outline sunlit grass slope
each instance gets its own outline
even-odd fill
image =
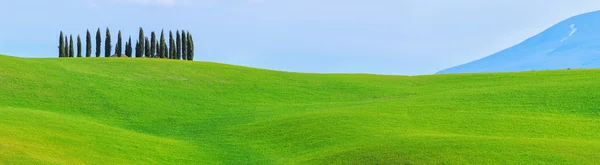
[[[600,70],[579,70],[489,74],[470,74],[405,77],[399,76],[311,74],[289,73],[210,63],[149,59],[28,59],[0,56],[0,164],[599,164],[600,157]]]

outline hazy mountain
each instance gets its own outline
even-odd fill
[[[495,72],[529,71],[534,70],[551,70],[573,68],[600,68],[600,11],[596,11],[572,17],[559,23],[540,33],[512,47],[478,60],[443,70],[437,74],[454,73]]]

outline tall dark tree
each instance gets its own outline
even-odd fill
[[[129,52],[128,47],[129,49],[129,43],[126,41],[124,49],[124,55],[127,57],[129,57]]]
[[[69,43],[69,57],[74,57],[74,47],[73,43],[74,43],[72,35],[70,35],[69,40],[70,38]]]
[[[181,36],[182,38],[182,58],[183,60],[187,60],[187,43],[188,45],[187,38],[187,34],[186,32],[182,30]]]
[[[161,31],[160,41],[159,52],[159,57],[162,58],[166,58],[166,56],[168,56],[166,48],[166,43],[164,35],[164,31],[165,30]]]
[[[86,57],[91,57],[92,49],[91,51],[92,47],[91,35],[88,28],[86,35]]]
[[[125,56],[128,57],[129,57],[129,43],[130,42],[126,41],[124,51]]]
[[[111,35],[109,30],[107,27],[106,31],[105,46],[105,57],[110,57],[111,55],[112,50],[111,39]]]
[[[150,55],[151,57],[155,57],[157,52],[156,49],[157,49],[157,45],[155,44],[157,44],[155,32],[153,30],[151,33],[151,40],[150,51]]]
[[[169,52],[167,43],[165,42],[167,41],[162,41],[162,43],[163,43],[161,47],[161,51],[164,56],[164,58],[169,58],[168,56]]]
[[[172,31],[169,31],[169,58],[174,59],[177,57],[176,54],[176,49],[175,49],[176,47],[175,42]]]
[[[176,32],[176,59],[181,59],[181,37],[178,29]]]
[[[191,61],[194,59],[194,48],[195,48],[192,36],[188,31],[188,57],[187,59]]]
[[[145,37],[144,47],[145,51],[144,50],[145,54],[146,59],[147,58],[151,57],[150,52],[151,54],[150,47],[150,42],[148,38],[149,37]]]
[[[77,38],[77,57],[82,57],[82,45],[80,35],[78,35]]]
[[[65,44],[63,36],[63,32],[61,30],[59,38],[59,47],[58,45],[59,51],[59,57],[64,57],[65,55],[65,47],[64,43]]]
[[[115,48],[115,54],[119,57],[121,57],[122,53],[122,41],[121,32],[119,29],[117,41]]]
[[[144,28],[140,27],[139,32],[139,36],[138,41],[140,44],[140,48],[139,55],[138,54],[137,50],[136,52],[136,57],[143,57],[144,55],[144,38],[145,38],[143,29]]]
[[[64,52],[65,56],[63,57],[70,57],[69,52],[69,42],[68,37],[66,34],[64,37],[65,44],[64,42]]]
[[[141,54],[142,52],[141,48],[142,49],[143,49],[140,44],[139,41],[137,41],[135,47],[135,54],[136,58],[139,58],[144,55]]]
[[[96,57],[100,57],[101,53],[101,37],[100,28],[98,28],[96,35],[96,51],[95,53]]]
[[[127,47],[129,48],[125,48],[130,52],[126,53],[128,54],[128,57],[133,57],[134,55],[133,54],[133,50],[132,45],[130,42],[128,46]],[[136,46],[139,45],[139,41],[136,41]]]
[[[142,38],[140,42],[139,39],[136,43],[136,48],[135,46],[136,52],[135,54],[136,58],[142,58],[144,55],[144,50],[145,52],[144,48],[145,50],[143,43],[144,38]]]
[[[159,40],[158,42],[158,37],[157,40],[155,47],[155,49],[156,55],[155,53],[155,58],[160,58],[160,54],[161,52],[160,48],[161,46]]]
[[[132,57],[133,51],[132,47],[131,36],[129,36],[128,43],[126,47],[126,54],[128,57]]]

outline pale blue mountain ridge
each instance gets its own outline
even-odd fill
[[[565,20],[534,36],[514,46],[478,60],[440,71],[438,74],[457,73],[498,72],[510,72],[540,70],[555,70],[573,68],[600,68],[600,11],[596,11],[575,16]]]

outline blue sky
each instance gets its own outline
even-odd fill
[[[253,0],[40,0],[0,0],[0,53],[26,57],[57,57],[58,34],[62,29],[65,33],[84,35],[87,27],[93,32],[99,27],[104,30],[108,26],[115,38],[118,30],[135,39],[140,25],[147,33],[164,29],[184,29],[194,33],[197,60],[209,61],[288,71],[328,73],[365,73],[410,75],[431,74],[443,69],[481,58],[516,44],[569,17],[600,9],[600,0],[488,0],[484,1],[468,0]]]

